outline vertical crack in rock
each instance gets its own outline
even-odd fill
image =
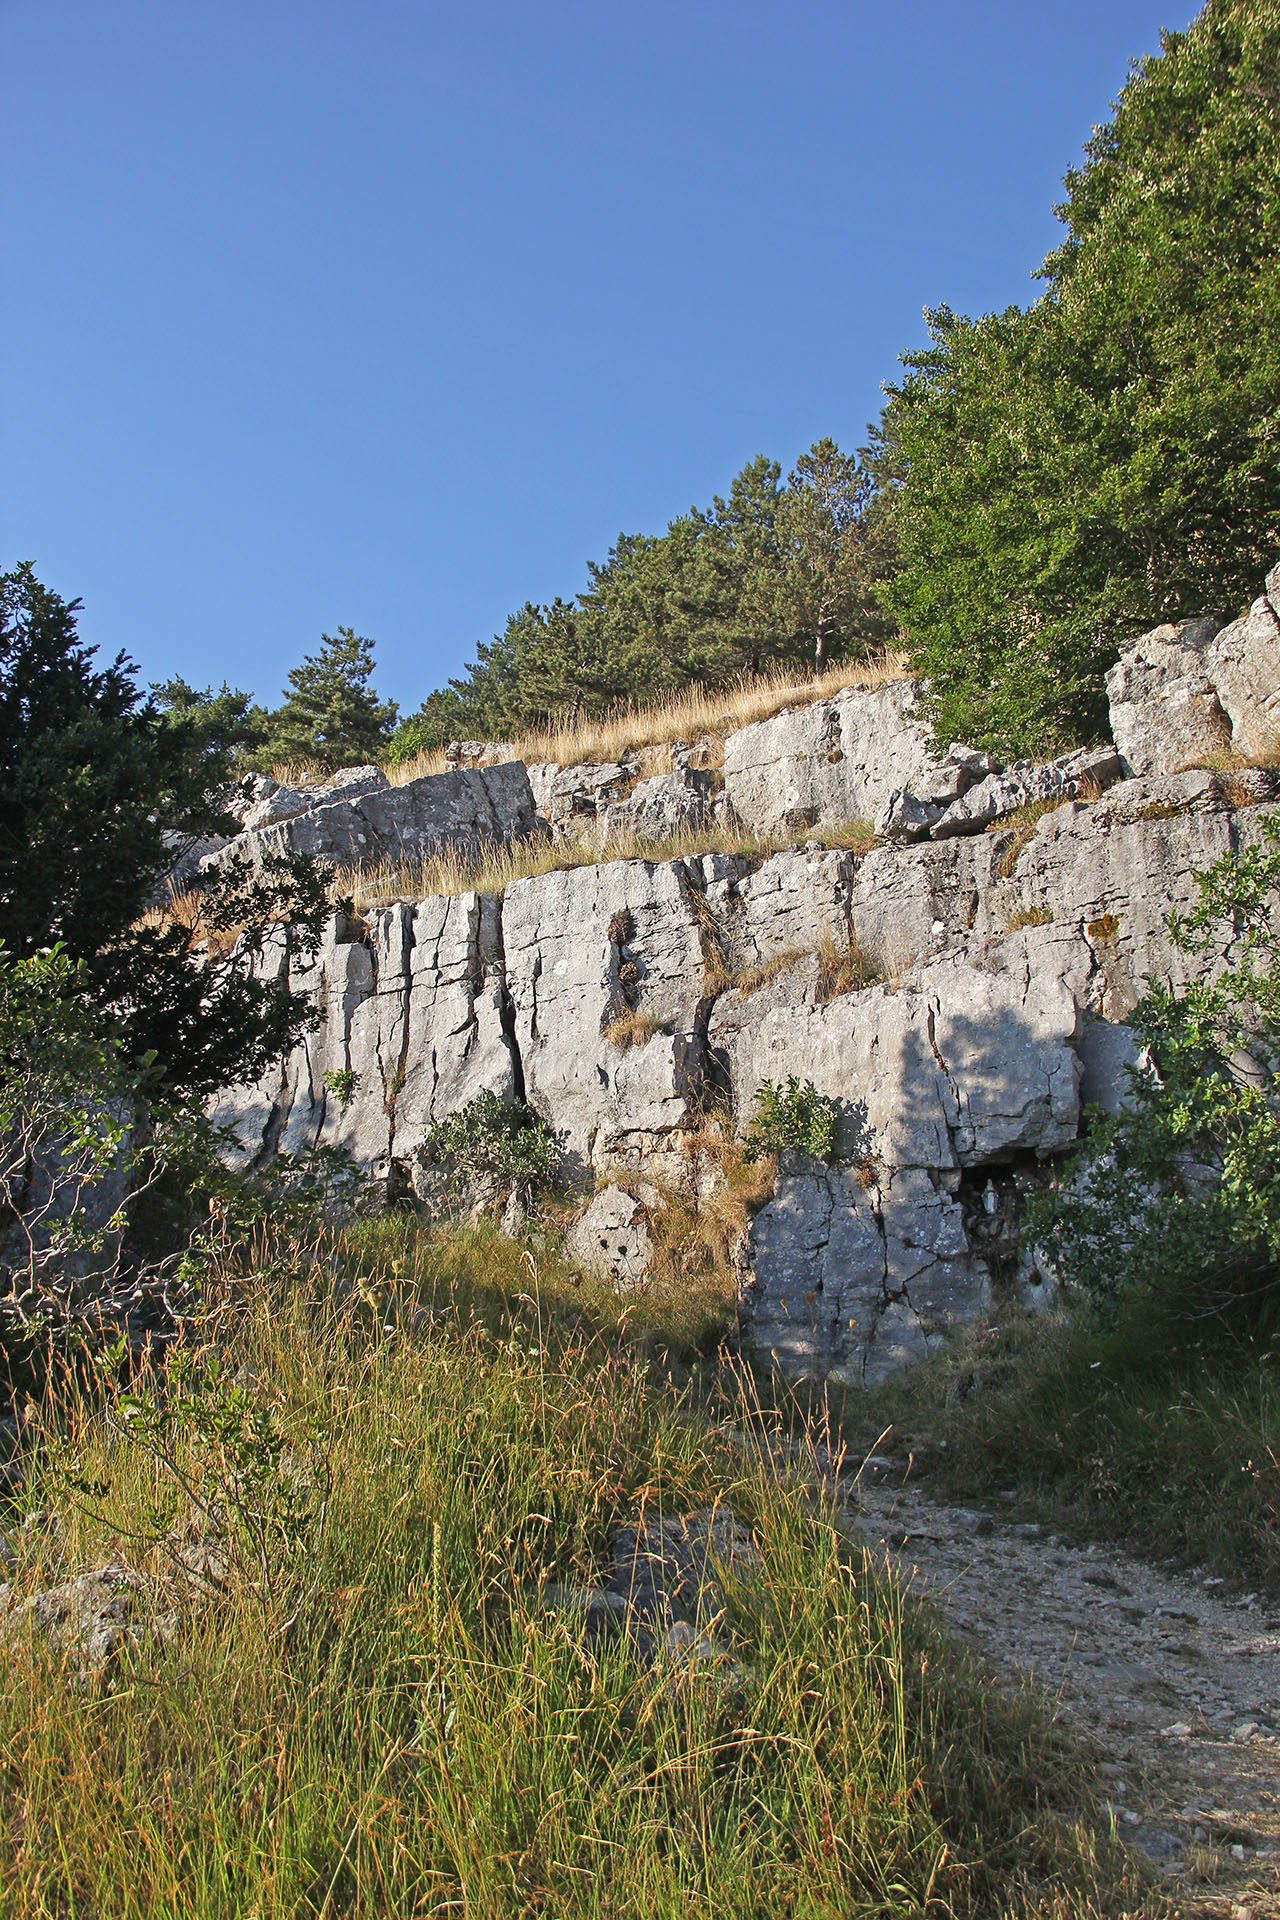
[[[524,1105],[528,1104],[524,1065],[518,1037],[515,1004],[510,988],[507,971],[503,914],[504,901],[502,895],[496,895],[496,964],[498,979],[498,1010],[500,1027],[510,1053],[515,1099]],[[531,1035],[536,1038],[536,984],[531,1022]]]
[[[385,1098],[388,1123],[388,1165],[394,1165],[398,1101],[406,1079],[413,1023],[413,960],[416,944],[417,915],[408,905],[399,905],[391,910],[388,926],[399,924],[398,975],[393,975],[388,988],[388,997],[396,997],[398,984],[399,1011],[393,1015],[388,1040],[395,1062]],[[399,1046],[395,1045],[399,1027]],[[381,1009],[379,1025],[381,1039]]]
[[[705,873],[701,859],[685,859],[675,864],[682,900],[687,904],[694,923],[700,956],[703,991],[694,1002],[687,1042],[678,1065],[679,1084],[685,1100],[685,1124],[693,1128],[706,1113],[709,1082],[709,1028],[714,1009],[727,971],[727,947],[724,934],[707,896]]]

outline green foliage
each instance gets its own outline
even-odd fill
[[[179,675],[152,686],[152,694],[156,705],[180,724],[203,736],[209,750],[232,749],[236,755],[248,754],[261,745],[266,736],[269,719],[266,709],[251,703],[250,697],[238,689],[232,690],[225,681],[216,695],[210,687],[195,689]]]
[[[283,1057],[317,1021],[310,997],[291,987],[288,970],[263,964],[269,954],[286,950],[303,966],[315,956],[324,924],[332,912],[326,875],[307,855],[271,854],[256,868],[244,856],[229,862],[201,888],[201,912],[209,944],[193,948],[184,925],[150,922],[123,929],[88,961],[87,973],[97,1005],[112,1020],[130,1058],[156,1057],[168,1096],[199,1100],[236,1081],[255,1079]]]
[[[88,959],[136,919],[174,863],[177,844],[217,830],[223,821],[216,794],[228,775],[229,731],[205,713],[162,711],[142,699],[125,656],[100,669],[76,632],[77,602],[67,603],[37,580],[29,564],[0,577],[0,940],[19,958],[62,941],[72,957]]]
[[[1150,1061],[1132,1073],[1132,1111],[1097,1122],[1087,1153],[1031,1211],[1028,1229],[1066,1283],[1105,1303],[1142,1291],[1177,1321],[1221,1314],[1246,1327],[1262,1328],[1275,1320],[1280,1276],[1280,817],[1262,815],[1256,842],[1223,857],[1198,878],[1199,900],[1186,921],[1171,916],[1168,929],[1177,948],[1202,960],[1205,971],[1181,992],[1153,983],[1129,1020]],[[1229,962],[1218,966],[1225,945]]]
[[[390,751],[398,759],[462,736],[501,737],[554,720],[571,721],[629,703],[644,704],[694,683],[718,687],[772,667],[821,669],[837,661],[860,657],[892,638],[896,627],[875,592],[893,570],[892,504],[860,462],[824,438],[799,460],[783,486],[778,462],[757,455],[734,479],[727,497],[673,519],[662,536],[622,534],[603,562],[588,564],[589,586],[574,602],[526,603],[492,642],[481,645],[467,676],[434,693],[395,733]]]
[[[448,1184],[455,1189],[487,1185],[505,1194],[515,1191],[523,1198],[554,1182],[559,1158],[553,1136],[542,1118],[524,1103],[504,1101],[487,1088],[443,1121],[433,1123],[422,1151],[424,1162],[442,1169]]]
[[[1089,139],[1084,165],[1066,175],[1065,239],[1043,264],[1044,296],[1032,307],[969,321],[943,308],[929,315],[934,345],[905,359],[908,374],[892,392],[872,466],[894,493],[903,567],[887,594],[933,684],[933,719],[940,738],[1035,753],[1096,736],[1106,725],[1101,675],[1120,640],[1159,621],[1244,603],[1255,593],[1280,544],[1280,9],[1275,0],[1210,0],[1185,34],[1165,33],[1160,54],[1137,63],[1109,121]]]
[[[818,1159],[830,1160],[835,1152],[838,1121],[837,1104],[831,1097],[819,1094],[812,1083],[791,1075],[783,1086],[765,1079],[756,1092],[756,1108],[744,1140],[745,1157],[750,1161],[786,1149],[799,1151]]]
[[[84,966],[73,964],[61,948],[16,961],[0,946],[0,1225],[7,1281],[5,1317],[27,1325],[46,1316],[56,1302],[65,1300],[76,1278],[99,1270],[124,1222],[123,1198],[136,1158],[131,1141],[133,1112],[143,1081],[126,1067],[115,1037],[86,998]]]
[[[395,702],[380,702],[371,684],[374,667],[373,641],[356,635],[351,627],[339,627],[336,635],[322,634],[319,654],[309,655],[287,675],[289,690],[282,707],[269,716],[267,738],[257,757],[263,761],[319,761],[332,770],[378,760],[385,752],[398,715]]]
[[[327,1092],[332,1093],[342,1107],[347,1106],[354,1095],[360,1076],[353,1068],[327,1070],[323,1076],[323,1084]]]
[[[275,1633],[290,1623],[280,1618],[285,1597],[291,1619],[297,1616],[299,1575],[321,1545],[331,1489],[323,1422],[314,1408],[286,1429],[278,1408],[237,1371],[217,1345],[198,1347],[180,1341],[169,1352],[162,1383],[145,1374],[122,1391],[116,1385],[127,1354],[124,1337],[95,1355],[105,1425],[125,1450],[141,1456],[164,1491],[140,1519],[137,1536],[160,1548],[171,1569],[214,1593],[234,1583],[249,1587]],[[97,1485],[66,1462],[59,1491],[78,1502],[93,1501]]]
[[[857,635],[863,647],[891,642],[896,630],[875,593],[892,575],[896,558],[891,500],[878,492],[872,474],[860,459],[843,453],[830,437],[821,439],[797,462],[780,503],[779,520],[783,558],[782,602],[788,627],[808,644],[815,674],[850,652],[849,637]]]
[[[185,843],[227,825],[218,796],[231,776],[230,754],[246,723],[244,695],[200,695],[176,681],[163,690],[166,709],[142,700],[124,656],[100,671],[76,635],[76,603],[64,603],[24,566],[0,578],[0,941],[18,961],[60,944],[71,963],[83,963],[76,989],[112,1027],[128,1060],[158,1064],[170,1094],[195,1099],[239,1078],[253,1078],[299,1038],[313,1016],[304,996],[291,992],[286,972],[260,968],[271,921],[292,925],[295,951],[313,955],[327,912],[326,881],[314,864],[301,856],[276,856],[259,869],[237,862],[201,882],[203,924],[212,938],[208,951],[194,952],[185,928],[142,915]]]

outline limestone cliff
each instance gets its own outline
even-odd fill
[[[1211,696],[1214,751],[1244,742],[1256,760],[1276,707],[1280,674],[1269,600],[1234,628],[1195,622],[1135,641],[1111,677],[1117,747],[1012,768],[958,745],[939,755],[915,714],[920,688],[908,680],[795,709],[728,736],[720,787],[676,754],[670,772],[636,780],[626,767],[457,769],[440,781],[489,781],[485,833],[504,830],[494,806],[505,793],[511,833],[566,831],[566,822],[607,831],[629,809],[687,832],[718,817],[803,843],[768,857],[715,853],[604,862],[517,880],[504,892],[399,901],[330,927],[320,959],[301,977],[322,1015],[318,1030],[260,1086],[239,1089],[220,1106],[246,1162],[324,1141],[345,1146],[393,1192],[418,1189],[427,1129],[484,1088],[529,1102],[549,1123],[582,1190],[623,1177],[659,1190],[689,1177],[684,1147],[706,1111],[718,1105],[744,1127],[762,1080],[798,1075],[840,1105],[838,1156],[832,1167],[787,1161],[742,1250],[743,1308],[759,1348],[788,1369],[870,1381],[927,1350],[950,1324],[989,1311],[993,1274],[1034,1301],[1044,1280],[1014,1234],[1019,1188],[1078,1137],[1084,1105],[1120,1101],[1133,1048],[1123,1023],[1148,977],[1181,978],[1164,917],[1194,901],[1194,872],[1251,839],[1277,785],[1266,766],[1181,770]],[[822,833],[857,817],[876,820],[877,841],[861,854],[823,845]],[[437,827],[461,791],[401,801]],[[608,1242],[632,1281],[636,1255],[609,1206]],[[641,1015],[649,1037],[620,1049],[609,1032],[624,1014]],[[387,792],[324,801],[314,812],[387,807]],[[331,1073],[355,1076],[345,1105],[324,1091]],[[291,965],[283,938],[273,964]]]

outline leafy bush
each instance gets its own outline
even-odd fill
[[[791,1075],[783,1086],[766,1079],[757,1091],[755,1112],[744,1140],[745,1155],[750,1161],[784,1149],[800,1151],[818,1159],[831,1160],[835,1150],[838,1115],[835,1100],[818,1093],[812,1083]]]
[[[276,1632],[284,1594],[295,1617],[299,1602],[294,1583],[320,1545],[332,1491],[323,1424],[313,1408],[286,1428],[277,1405],[214,1344],[199,1347],[180,1342],[169,1348],[163,1383],[146,1373],[121,1390],[118,1377],[127,1359],[127,1340],[122,1336],[95,1356],[104,1424],[122,1449],[134,1452],[151,1470],[158,1498],[136,1534],[159,1548],[171,1567],[208,1593],[245,1581]],[[69,1466],[63,1468],[63,1491],[92,1513],[98,1487]]]
[[[116,1039],[83,997],[84,971],[60,949],[15,961],[0,945],[0,1271],[7,1282],[4,1314],[24,1323],[44,1316],[55,1301],[64,1301],[76,1279],[113,1263],[112,1248],[124,1224],[123,1200],[136,1156],[132,1139],[133,1110],[141,1082],[122,1062]]]
[[[1101,675],[1117,642],[1159,622],[1246,603],[1274,560],[1280,500],[1280,442],[1274,428],[1280,396],[1280,117],[1280,11],[1275,0],[1209,0],[1185,33],[1164,33],[1160,54],[1137,61],[1109,122],[1093,130],[1082,165],[1066,174],[1062,241],[1040,269],[1045,292],[1032,306],[970,320],[941,307],[930,316],[932,345],[905,358],[906,376],[892,393],[879,443],[886,482],[896,485],[895,519],[904,567],[886,597],[908,631],[919,667],[931,677],[931,715],[941,741],[963,738],[1007,752],[1038,753],[1103,732],[1107,715]]]
[[[1280,1264],[1280,818],[1263,816],[1255,845],[1228,854],[1198,877],[1199,901],[1186,921],[1172,915],[1167,923],[1175,947],[1206,962],[1204,973],[1180,993],[1153,983],[1129,1020],[1149,1058],[1132,1072],[1131,1111],[1098,1121],[1088,1149],[1057,1188],[1040,1197],[1030,1210],[1029,1228],[1065,1282],[1104,1303],[1142,1288],[1165,1299],[1177,1315],[1225,1314],[1257,1329],[1275,1313]],[[1229,941],[1227,968],[1209,969]]]
[[[524,1103],[504,1101],[488,1088],[443,1121],[434,1123],[421,1152],[425,1163],[442,1169],[446,1184],[454,1191],[488,1187],[506,1194],[515,1191],[522,1200],[554,1181],[558,1158],[554,1139],[543,1119]]]

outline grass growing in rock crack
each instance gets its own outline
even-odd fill
[[[1063,1810],[1087,1801],[1085,1771],[1028,1700],[1004,1701],[850,1544],[836,1509],[734,1440],[758,1414],[748,1393],[727,1389],[710,1409],[660,1389],[634,1348],[586,1330],[556,1332],[530,1272],[522,1299],[494,1297],[480,1263],[454,1273],[452,1310],[413,1321],[403,1256],[362,1236],[333,1254],[359,1269],[360,1285],[334,1293],[330,1258],[272,1280],[247,1274],[217,1330],[223,1366],[281,1438],[280,1471],[301,1473],[319,1448],[331,1487],[324,1522],[260,1605],[231,1563],[222,1583],[183,1578],[163,1543],[207,1487],[212,1455],[176,1442],[177,1477],[131,1438],[124,1401],[84,1406],[68,1428],[48,1429],[27,1498],[57,1502],[64,1520],[15,1575],[19,1593],[112,1553],[133,1566],[174,1621],[171,1641],[144,1646],[87,1684],[39,1641],[9,1643],[0,1706],[0,1909],[17,1920],[85,1913],[117,1917],[465,1914],[630,1916],[1113,1915],[1158,1911],[1105,1842]],[[678,1659],[654,1670],[625,1636],[592,1649],[545,1600],[549,1583],[594,1583],[613,1527],[636,1513],[671,1514],[727,1503],[759,1543],[760,1575],[734,1583],[715,1631],[741,1672],[730,1685]]]
[[[423,858],[334,869],[330,897],[351,899],[357,912],[392,901],[471,892],[501,892],[520,879],[621,860],[640,859],[657,862],[715,854],[739,855],[760,862],[794,845],[794,834],[761,835],[747,829],[711,825],[662,836],[642,835],[626,828],[604,836],[592,829],[551,839],[506,842],[476,847],[451,848]],[[857,820],[816,830],[824,846],[863,854],[874,842],[874,832],[866,822]]]
[[[550,839],[506,842],[477,848],[454,848],[420,859],[335,870],[331,890],[333,898],[351,897],[357,912],[396,900],[472,892],[502,892],[518,880],[625,859],[670,860],[716,852],[767,858],[788,843],[784,837],[760,837],[747,832],[712,827],[660,837],[643,836],[627,830],[603,837],[592,831]]]

